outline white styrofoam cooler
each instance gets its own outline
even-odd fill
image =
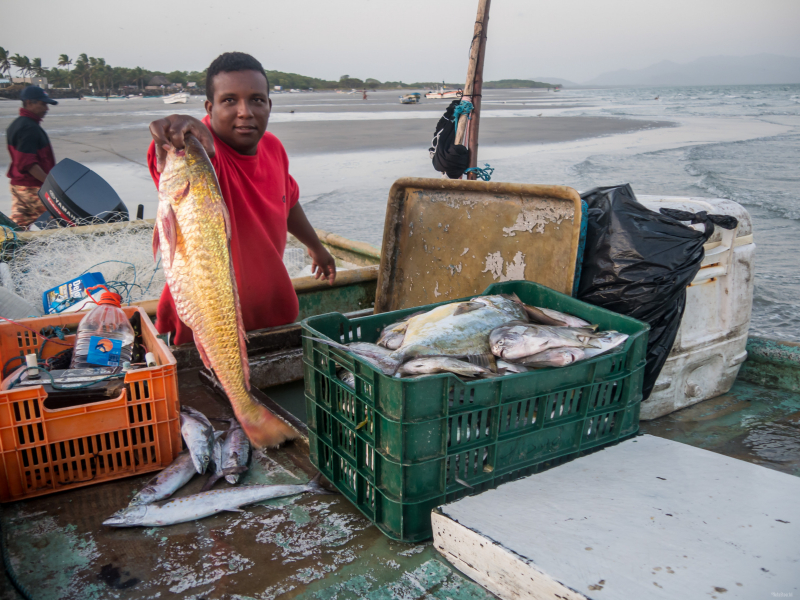
[[[694,212],[705,211],[709,213],[735,216],[739,222],[737,229],[730,231],[717,228],[705,246],[705,255],[700,272],[687,290],[686,309],[672,350],[649,398],[642,403],[640,419],[651,420],[696,403],[726,393],[731,388],[741,366],[747,357],[746,348],[753,296],[754,262],[755,247],[750,216],[744,207],[728,199],[637,195],[642,204],[657,212],[661,208],[671,208]]]

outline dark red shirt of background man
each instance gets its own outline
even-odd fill
[[[55,164],[54,153],[48,137],[40,123],[48,111],[48,106],[57,104],[39,86],[27,86],[20,95],[23,104],[19,116],[8,128],[6,133],[7,145],[11,160],[7,173],[10,183],[12,202],[11,219],[21,227],[26,228],[47,210],[38,198],[38,192],[47,175]]]

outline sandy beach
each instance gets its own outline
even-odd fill
[[[290,159],[316,157],[322,173],[339,156],[347,153],[350,162],[360,152],[415,150],[424,161],[429,161],[427,152],[437,120],[448,104],[446,100],[424,100],[418,105],[399,105],[397,91],[382,91],[369,94],[365,102],[360,94],[316,93],[274,94],[269,130],[282,140]],[[199,118],[205,114],[202,97],[194,96],[186,105],[166,105],[159,99],[136,99],[106,102],[64,100],[52,108],[42,124],[51,139],[57,160],[68,158],[82,163],[96,171],[112,185],[134,215],[138,204],[144,204],[146,218],[155,216],[155,192],[145,165],[145,155],[150,139],[148,125],[152,120],[177,112],[190,114]],[[595,116],[564,116],[562,112],[587,106],[553,92],[529,90],[490,90],[485,94],[480,139],[482,149],[535,144],[550,144],[671,126],[670,122]],[[311,190],[315,197],[330,179],[318,180],[312,170],[303,169],[305,175],[297,177],[302,191]],[[17,114],[18,102],[0,101],[0,128],[2,134]],[[0,211],[8,214],[11,205],[8,185],[0,185]],[[400,168],[393,177],[411,175],[438,176],[434,171],[407,173]],[[8,153],[0,154],[0,166],[5,174],[8,167]],[[317,222],[319,228],[330,228],[329,223]]]

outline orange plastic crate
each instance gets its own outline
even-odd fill
[[[61,409],[50,410],[45,405],[47,395],[41,386],[0,391],[0,502],[14,501],[158,470],[167,466],[181,450],[176,359],[157,334],[152,322],[143,310],[133,307],[124,307],[128,319],[138,310],[141,317],[144,344],[156,357],[158,366],[131,371],[126,374],[124,391],[115,399]],[[43,340],[41,336],[15,324],[0,320],[0,361],[3,365],[11,358],[37,351]],[[49,325],[75,330],[86,312],[21,320],[18,322],[38,332]],[[66,348],[62,345],[47,342],[42,357],[47,358]],[[65,341],[75,341],[72,334]]]

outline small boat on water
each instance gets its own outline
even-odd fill
[[[421,93],[411,93],[399,97],[400,104],[415,104],[420,102],[421,97]]]
[[[191,95],[187,92],[181,92],[162,97],[165,104],[184,104],[188,103]]]
[[[445,86],[439,86],[437,91],[431,91],[425,94],[426,99],[454,99],[459,97],[463,94],[463,90],[460,89],[456,90],[449,90],[445,89]]]
[[[80,99],[90,101],[114,101],[127,100],[128,98],[127,96],[115,95],[111,95],[107,97],[105,96],[84,96]]]

